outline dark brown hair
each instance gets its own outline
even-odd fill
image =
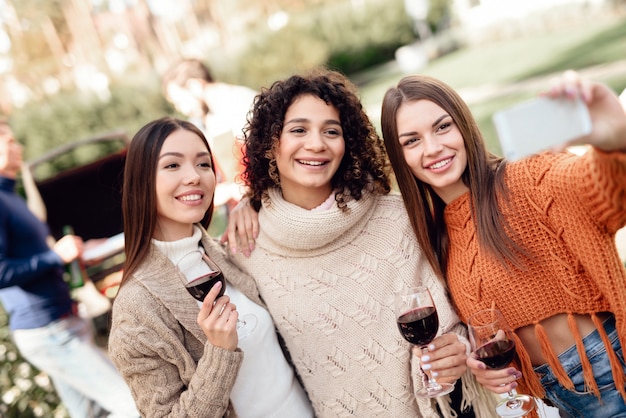
[[[284,126],[285,114],[293,102],[302,95],[309,94],[317,97],[336,108],[339,114],[345,143],[345,154],[339,168],[331,180],[333,189],[340,190],[336,197],[337,205],[345,211],[347,202],[351,199],[359,200],[365,188],[377,193],[385,194],[391,191],[390,170],[383,143],[365,112],[356,92],[356,88],[348,78],[339,72],[322,69],[317,69],[307,75],[295,75],[284,80],[275,82],[269,89],[263,89],[256,97],[245,130],[246,135],[244,160],[245,170],[242,176],[248,187],[248,193],[252,207],[258,211],[269,188],[279,186],[270,176],[270,162]]]
[[[428,100],[438,105],[450,115],[462,135],[467,155],[467,166],[462,175],[462,180],[469,187],[472,214],[477,226],[477,235],[480,245],[502,262],[506,260],[518,265],[519,254],[524,252],[507,234],[509,227],[501,213],[496,196],[496,191],[506,196],[507,190],[503,180],[505,161],[487,150],[484,140],[469,108],[459,95],[448,85],[434,78],[421,75],[412,75],[402,78],[398,84],[387,91],[382,102],[381,123],[384,141],[413,229],[424,252],[435,271],[445,276],[447,268],[448,235],[443,215],[446,204],[433,190],[431,186],[421,181],[414,176],[405,160],[398,135],[396,117],[399,109],[403,103],[421,100]]]
[[[122,209],[124,229],[126,261],[124,267],[124,279],[132,274],[146,257],[157,224],[156,183],[156,175],[158,159],[164,142],[172,133],[178,130],[185,130],[195,133],[203,141],[210,153],[209,144],[201,130],[190,122],[169,117],[165,117],[153,121],[141,128],[133,138],[128,148],[125,164],[122,197]],[[206,228],[210,223],[214,207],[212,202],[200,224]],[[215,172],[212,154],[211,156],[211,168]]]

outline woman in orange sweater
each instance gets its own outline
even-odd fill
[[[625,366],[622,347],[626,344],[626,272],[615,247],[615,232],[626,224],[626,115],[615,94],[603,84],[582,80],[574,72],[567,72],[546,95],[553,97],[582,97],[590,112],[594,129],[589,135],[574,142],[592,146],[582,157],[565,152],[546,152],[515,162],[509,162],[489,152],[468,107],[454,90],[440,81],[426,76],[407,76],[385,94],[382,107],[382,132],[392,165],[418,240],[434,269],[447,277],[450,293],[463,322],[478,310],[493,307],[499,308],[516,332],[517,348],[516,367],[488,371],[482,362],[469,357],[468,366],[484,386],[497,393],[505,393],[519,385],[520,390],[546,400],[558,408],[562,417],[626,417]]]

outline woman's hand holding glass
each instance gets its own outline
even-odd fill
[[[471,357],[479,360],[483,364],[477,368],[484,370],[488,368],[498,371],[507,371],[496,379],[490,379],[488,389],[499,380],[502,387],[511,386],[507,393],[507,397],[501,400],[496,407],[497,414],[502,417],[521,417],[526,415],[535,408],[535,403],[531,396],[515,393],[514,388],[518,385],[513,382],[522,376],[516,371],[512,372],[508,366],[514,358],[516,345],[515,334],[500,311],[496,309],[485,309],[474,313],[468,320],[468,331],[473,351]],[[481,379],[477,378],[480,384]],[[503,392],[493,391],[499,393]]]
[[[238,317],[238,313],[234,304],[230,303],[230,299],[228,295],[219,296],[223,284],[219,282],[212,287],[202,303],[201,309],[197,317],[197,322],[206,336],[208,341],[214,346],[234,351],[238,345],[237,323]]]
[[[396,294],[394,304],[397,326],[403,338],[415,346],[412,350],[415,354],[414,348],[418,347],[422,352],[422,359],[429,354],[429,349],[439,330],[439,320],[437,311],[429,289],[423,286],[417,286]],[[427,377],[424,387],[415,392],[415,396],[431,398],[448,394],[454,390],[454,383],[437,382],[438,371],[430,366],[429,372],[422,363],[421,368],[425,373]]]
[[[453,333],[446,333],[435,338],[428,346],[428,352],[424,354],[420,347],[414,346],[412,349],[413,354],[420,359],[421,368],[425,371],[432,371],[437,379],[437,382],[454,384],[463,375],[467,369],[467,346],[459,340],[457,335]]]
[[[230,303],[230,296],[224,295],[226,283],[224,276],[218,265],[202,251],[194,250],[181,257],[176,266],[180,272],[179,278],[191,296],[198,301],[202,302],[200,311],[197,317],[197,322],[207,337],[207,339],[212,345],[226,349],[236,350],[240,336],[237,331],[241,326],[238,320],[238,313],[234,304]]]
[[[487,389],[495,393],[502,394],[514,390],[518,385],[516,381],[523,375],[515,367],[507,367],[503,369],[488,369],[485,364],[472,355],[467,357],[467,366],[480,384]]]

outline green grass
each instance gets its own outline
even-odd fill
[[[590,21],[535,35],[460,49],[432,61],[419,72],[439,78],[460,91],[481,86],[521,82],[531,78],[559,73],[567,69],[580,69],[626,59],[626,17],[608,17],[603,19],[590,19]],[[360,84],[361,94],[364,105],[371,113],[374,123],[380,128],[378,119],[380,103],[388,87],[394,85],[404,74],[391,65],[376,68],[358,76],[358,80],[368,80]],[[486,101],[469,103],[491,150],[500,153],[491,117],[495,111],[536,95],[537,91],[530,90],[488,99]],[[626,87],[626,73],[609,79],[601,79],[619,92]]]

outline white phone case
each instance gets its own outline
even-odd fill
[[[591,129],[591,121],[587,107],[581,99],[573,99],[540,97],[523,102],[504,110],[494,113],[493,118],[504,156],[510,160],[516,160],[544,150],[550,147],[590,133]]]

